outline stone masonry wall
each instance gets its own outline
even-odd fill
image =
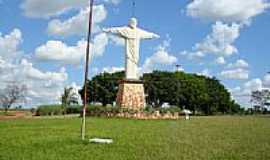
[[[145,106],[145,100],[144,87],[142,83],[128,83],[124,82],[119,85],[119,90],[117,96],[117,105],[119,105],[121,107],[136,110],[140,110],[144,108]]]

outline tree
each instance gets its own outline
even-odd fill
[[[88,80],[87,85],[87,103],[96,102],[100,102],[104,106],[108,104],[113,104],[113,103],[116,99],[116,97],[118,90],[119,81],[123,79],[124,77],[124,72],[119,72],[111,74],[109,73],[103,73],[92,78],[92,80]],[[79,92],[82,98],[84,97],[84,86],[83,89]]]
[[[251,94],[251,101],[256,112],[257,111],[263,111],[268,105],[270,101],[270,91],[266,89],[265,89],[261,91],[253,91]]]
[[[77,94],[73,92],[74,88],[70,87],[66,87],[65,89],[64,87],[64,92],[61,97],[63,112],[64,110],[64,114],[66,114],[66,110],[68,106],[69,107],[71,104],[72,103],[78,104]]]
[[[183,109],[183,108],[191,110],[195,113],[199,112],[207,115],[211,115],[219,112],[224,114],[233,113],[240,111],[240,106],[236,102],[231,99],[231,96],[227,89],[216,78],[211,78],[194,74],[190,74],[182,72],[173,72],[153,71],[155,72],[144,74],[141,78],[144,83],[146,96],[146,100],[147,104],[153,107],[161,107],[163,103],[168,103],[171,105],[178,106]],[[92,80],[89,80],[87,84],[88,96],[87,103],[96,102],[101,102],[104,106],[107,104],[111,104],[115,101],[118,90],[118,81],[124,78],[124,72],[119,72],[111,74],[107,73],[103,73],[92,78]],[[83,96],[83,91],[81,91],[81,96]]]
[[[10,109],[13,104],[18,103],[24,100],[26,95],[27,87],[25,85],[21,85],[15,82],[11,83],[13,84],[7,85],[7,87],[3,90],[1,91],[0,96],[0,105],[4,108],[5,112],[7,112],[9,108]]]
[[[165,102],[191,110],[195,113],[197,111],[201,112],[205,114],[209,115],[213,114],[217,112],[228,113],[232,112],[231,106],[236,104],[232,102],[230,94],[226,88],[215,78],[211,78],[194,74],[189,74],[181,72],[165,72],[155,71],[152,73],[144,74],[143,79],[145,83],[145,88],[147,96],[147,103],[155,106],[159,107]],[[232,110],[235,111],[236,109]]]

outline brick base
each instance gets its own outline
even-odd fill
[[[135,110],[140,110],[144,108],[145,106],[145,100],[144,87],[142,82],[140,81],[129,81],[125,80],[127,81],[123,81],[120,83],[116,101],[117,103],[120,107]]]

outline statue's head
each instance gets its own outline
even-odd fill
[[[135,28],[136,28],[138,23],[136,18],[131,18],[129,22],[129,26],[134,29]]]

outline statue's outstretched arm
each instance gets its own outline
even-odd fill
[[[124,36],[124,32],[125,32],[123,27],[115,27],[111,28],[105,28],[101,29],[104,31],[102,32],[108,33],[115,34],[123,37]]]
[[[147,39],[160,38],[160,36],[154,33],[148,32],[149,31],[140,30],[140,37],[143,39]]]

